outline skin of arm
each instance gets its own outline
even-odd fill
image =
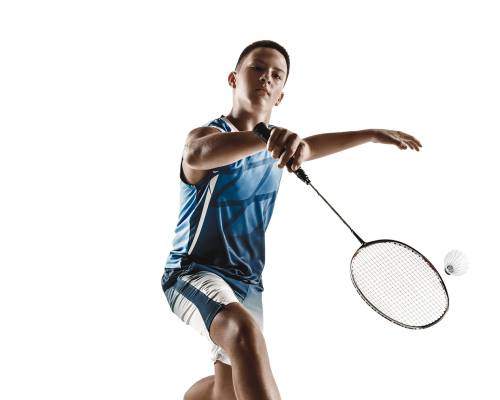
[[[271,152],[273,157],[279,160],[279,167],[283,169],[288,159],[293,158],[292,170],[296,170],[305,161],[309,161],[335,153],[369,142],[392,144],[402,149],[409,147],[419,152],[420,142],[412,136],[399,131],[380,129],[370,129],[355,131],[319,134],[300,139],[298,135],[283,128],[275,128],[267,145],[258,138],[253,131],[242,131],[222,134],[214,127],[202,127],[192,130],[187,138],[182,161],[189,167],[196,170],[206,170],[230,164],[236,161],[266,149]]]
[[[365,143],[373,141],[374,133],[370,130],[365,130],[361,131],[354,131],[334,133],[326,133],[310,136],[303,139],[306,145],[304,161],[309,161],[348,149]]]
[[[420,142],[414,137],[401,131],[397,131],[384,129],[368,129],[364,130],[335,133],[327,133],[315,135],[302,139],[305,144],[304,157],[303,161],[311,160],[326,156],[358,145],[369,142],[395,145],[402,150],[409,148],[414,150],[419,151],[422,146]]]
[[[346,132],[318,134],[301,139],[294,133],[282,128],[275,128],[270,137],[267,148],[272,154],[274,158],[279,158],[279,167],[283,168],[289,159],[293,159],[291,169],[287,164],[287,169],[291,172],[297,170],[304,161],[312,160],[339,152],[367,142],[371,142],[387,144],[392,144],[403,150],[409,148],[419,151],[421,145],[419,141],[412,136],[402,132],[384,129],[370,129]]]
[[[197,128],[190,132],[186,141],[183,156],[184,162],[191,168],[198,170],[206,170],[230,164],[236,161],[258,152],[266,149],[266,145],[257,137],[253,131],[243,131],[221,134],[219,130],[209,127]]]

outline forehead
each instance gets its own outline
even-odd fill
[[[270,48],[257,48],[248,53],[244,60],[244,64],[252,62],[260,61],[272,67],[280,69],[285,72],[287,72],[287,66],[286,61],[284,57],[278,50]]]

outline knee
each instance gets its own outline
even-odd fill
[[[228,308],[221,312],[214,320],[210,331],[211,335],[215,342],[228,351],[245,348],[244,349],[258,348],[264,341],[262,333],[256,322],[248,312],[239,308],[232,309]]]
[[[233,330],[230,335],[230,343],[233,347],[242,348],[251,348],[258,347],[263,341],[263,337],[260,329],[254,321],[242,320],[244,321],[235,321],[235,325]]]
[[[213,394],[215,379],[214,375],[206,377],[198,381],[190,387],[188,391],[184,395],[183,400],[205,400],[213,398]]]

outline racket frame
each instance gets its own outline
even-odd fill
[[[424,329],[433,326],[442,319],[449,309],[449,296],[445,285],[438,271],[429,260],[418,251],[405,243],[396,240],[386,239],[381,239],[369,242],[365,242],[344,219],[318,190],[313,186],[309,178],[301,167],[297,171],[293,171],[295,175],[314,190],[347,227],[361,244],[360,246],[351,259],[350,270],[351,280],[356,290],[363,300],[375,311],[380,315],[390,321],[400,326],[410,329]],[[414,326],[402,323],[388,316],[379,310],[366,298],[357,285],[353,276],[352,266],[354,258],[356,257],[360,250],[372,244],[379,243],[382,242],[393,242],[401,244],[405,246],[421,256],[439,279],[439,281],[445,293],[447,302],[445,311],[443,313],[440,317],[431,323],[421,326]],[[266,143],[269,139],[271,130],[265,123],[261,122],[256,125],[253,130],[259,137],[260,139]],[[293,160],[288,160],[287,164],[290,168]]]
[[[446,314],[449,308],[449,297],[447,289],[438,271],[426,257],[414,248],[403,242],[391,239],[380,239],[368,242],[361,245],[354,254],[351,260],[350,269],[351,280],[355,288],[360,296],[373,310],[386,319],[402,327],[415,330],[428,328],[439,322]],[[434,321],[428,324],[420,326],[416,326],[405,324],[390,317],[381,311],[368,300],[359,288],[353,275],[353,268],[352,268],[354,259],[362,249],[376,243],[383,243],[385,242],[394,242],[406,246],[424,259],[428,266],[432,269],[439,281],[445,293],[447,302],[446,303],[446,309],[440,317]]]

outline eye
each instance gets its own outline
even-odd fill
[[[282,80],[281,76],[276,74],[275,73],[274,77],[280,80]]]

